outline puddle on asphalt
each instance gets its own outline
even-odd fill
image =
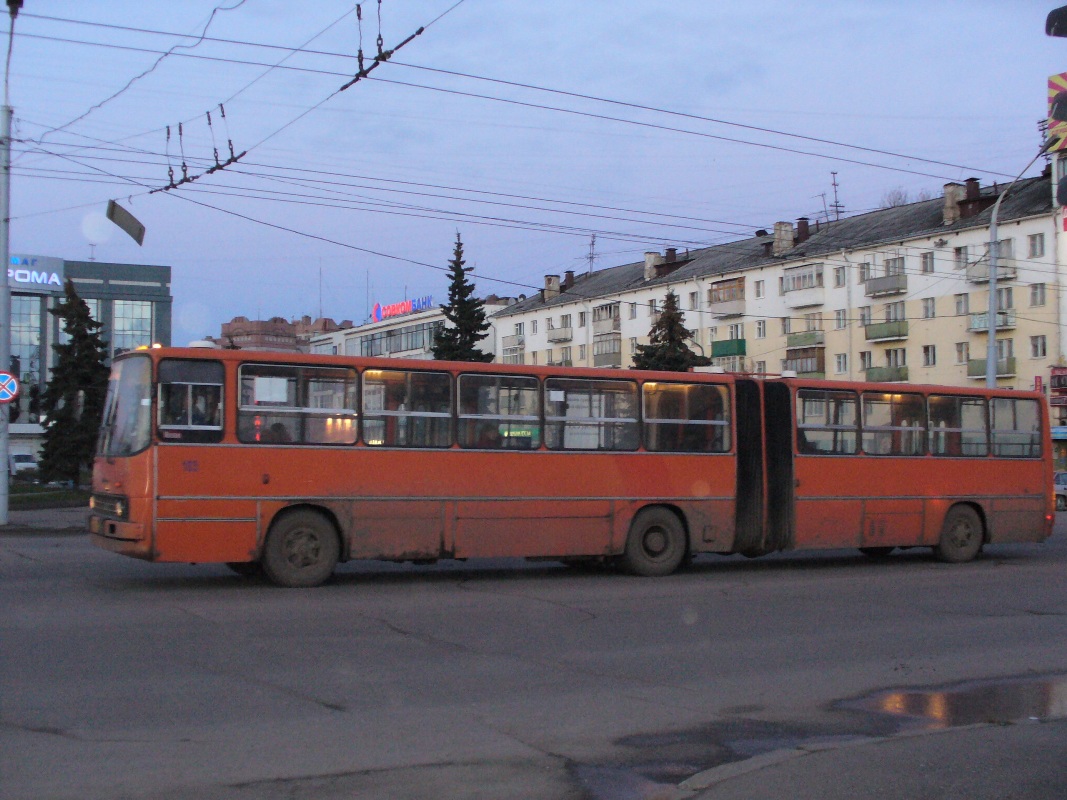
[[[704,770],[778,750],[848,742],[870,737],[882,737],[918,730],[936,730],[982,723],[1002,724],[1067,717],[1067,675],[965,682],[933,688],[886,690],[832,704],[831,709],[846,712],[839,721],[812,725],[777,723],[740,717],[683,730],[628,736],[614,742],[622,751],[616,763],[573,764],[570,772],[589,800],[656,800],[670,796],[680,782]]]
[[[936,730],[982,723],[1009,723],[1027,720],[1043,720],[1067,717],[1067,676],[1040,677],[969,682],[941,688],[896,690],[879,692],[853,701],[842,702],[837,707],[885,715],[899,721],[902,730]]]

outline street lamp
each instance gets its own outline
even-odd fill
[[[989,292],[987,338],[986,381],[987,388],[996,388],[997,372],[997,343],[996,339],[997,321],[997,264],[999,249],[997,234],[997,221],[1000,205],[1015,185],[1037,160],[1062,141],[1063,137],[1057,133],[1048,137],[1036,155],[1000,194],[993,206],[990,219],[988,255],[989,267]],[[1067,92],[1061,92],[1052,99],[1048,118],[1056,122],[1067,122]],[[1050,13],[1047,27],[1052,25],[1052,16],[1058,12],[1063,12],[1062,19],[1057,24],[1057,30],[1063,31],[1059,35],[1067,36],[1067,6]],[[1058,185],[1058,195],[1067,195],[1067,176]],[[1058,196],[1057,202],[1062,202]]]

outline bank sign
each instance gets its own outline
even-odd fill
[[[8,269],[8,280],[11,291],[41,293],[49,294],[62,292],[64,287],[64,261],[57,258],[12,254]]]
[[[372,315],[374,321],[379,322],[385,319],[431,309],[433,305],[432,295],[384,306],[377,302],[373,308]]]

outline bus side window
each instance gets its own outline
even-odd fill
[[[551,449],[578,450],[612,450],[631,451],[637,449],[639,440],[637,412],[637,385],[634,381],[575,378],[547,378],[544,385],[545,431],[546,445]]]
[[[796,403],[796,446],[798,454],[835,455],[849,455],[856,453],[858,438],[858,421],[857,398],[853,392],[802,389],[797,392]]]
[[[930,453],[935,456],[962,457],[984,457],[988,454],[986,402],[983,398],[947,395],[931,395],[927,401],[930,424]]]
[[[463,374],[458,377],[458,395],[459,401],[457,439],[460,447],[474,449],[535,449],[540,446],[539,387],[537,378],[520,376],[480,375]]]
[[[1041,456],[1041,416],[1037,400],[1008,398],[994,398],[991,402],[991,431],[994,456],[1013,458],[1036,458]]]
[[[654,452],[728,452],[731,446],[730,439],[728,400],[727,387],[713,384],[674,384],[648,381],[642,387],[644,415],[645,448]]]
[[[158,368],[158,423],[160,438],[166,441],[205,442],[216,442],[222,439],[223,380],[224,372],[222,364],[216,361],[185,359],[162,359]]]

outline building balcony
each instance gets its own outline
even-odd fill
[[[746,356],[746,339],[729,339],[727,340],[712,342],[711,352],[710,356],[714,358],[734,356]]]
[[[871,367],[866,370],[866,380],[872,382],[908,382],[908,366],[900,366],[898,367]]]
[[[787,334],[787,349],[792,349],[814,347],[825,347],[825,332],[820,330],[811,330],[802,332]]]
[[[966,277],[969,282],[976,283],[984,283],[989,281],[989,264],[987,258],[976,263],[967,265],[966,272]],[[998,259],[997,270],[997,282],[1015,280],[1017,276],[1017,270],[1014,258],[1004,259]]]
[[[1015,356],[1003,359],[997,359],[996,373],[998,378],[1007,377],[1014,377],[1016,374],[1016,361]],[[968,378],[977,379],[984,379],[986,376],[986,371],[987,359],[973,359],[968,361],[967,373]]]
[[[734,299],[708,303],[708,312],[718,317],[728,317],[741,316],[745,314],[746,307],[744,298]]]
[[[784,293],[783,297],[783,301],[786,306],[790,308],[800,308],[821,305],[825,302],[825,287],[820,286],[792,290]]]
[[[896,274],[882,277],[872,278],[868,279],[865,286],[865,295],[868,297],[873,297],[897,294],[903,293],[907,291],[907,274]]]
[[[501,344],[502,348],[509,350],[523,349],[525,344],[523,335],[510,335],[502,337]]]
[[[865,340],[874,342],[900,340],[908,338],[908,320],[899,320],[890,322],[876,323],[865,325]]]
[[[547,341],[551,343],[562,342],[568,342],[572,340],[573,329],[570,327],[563,327],[559,328],[552,328],[547,331]]]
[[[996,311],[996,330],[1012,329],[1016,327],[1016,314],[1015,310]],[[969,322],[968,331],[979,332],[988,331],[988,312],[969,314]]]
[[[612,353],[594,354],[593,359],[593,367],[621,367],[622,363],[622,356],[621,352],[614,352]]]
[[[619,317],[609,317],[609,318],[593,320],[593,332],[594,336],[599,335],[603,335],[621,331],[621,321]]]
[[[798,377],[813,378],[825,378],[825,359],[821,353],[818,355],[809,355],[798,358],[792,358],[782,359],[782,371],[792,371],[796,373]]]

